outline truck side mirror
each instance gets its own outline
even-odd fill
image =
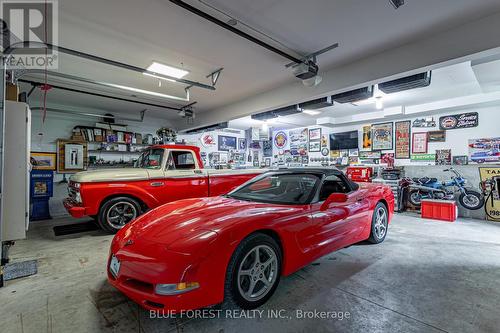
[[[325,202],[321,205],[320,210],[323,211],[327,210],[330,206],[331,204],[336,203],[343,203],[347,202],[348,198],[347,194],[343,193],[333,193],[324,201]]]

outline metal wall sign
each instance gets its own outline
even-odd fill
[[[410,159],[410,143],[411,121],[403,121],[395,123],[395,159]]]
[[[453,115],[445,116],[439,118],[439,125],[441,130],[447,130],[465,128],[478,127],[478,122],[479,116],[477,112],[472,112],[470,113],[465,113]]]

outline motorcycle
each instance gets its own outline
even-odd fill
[[[424,177],[422,178],[413,178],[413,184],[409,184],[409,190],[408,201],[415,206],[421,206],[421,199],[429,199],[450,200],[454,199],[455,192],[460,191],[459,200],[460,204],[465,208],[471,210],[479,210],[484,204],[484,199],[481,193],[478,191],[465,187],[468,181],[459,174],[454,168],[442,170],[446,172],[451,172],[455,175],[452,176],[450,181],[440,182],[435,178]]]

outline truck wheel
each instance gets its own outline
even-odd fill
[[[98,217],[98,223],[102,229],[110,233],[115,233],[140,215],[141,215],[141,205],[137,200],[127,197],[115,197],[105,202],[101,207]]]

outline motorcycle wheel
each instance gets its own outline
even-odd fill
[[[408,200],[412,205],[416,206],[420,206],[421,204],[422,197],[420,193],[417,191],[413,191],[409,193]]]
[[[479,192],[471,190],[465,190],[465,193],[462,193],[459,197],[459,201],[462,206],[467,209],[472,210],[477,210],[481,208],[484,204],[484,200],[483,196]]]

